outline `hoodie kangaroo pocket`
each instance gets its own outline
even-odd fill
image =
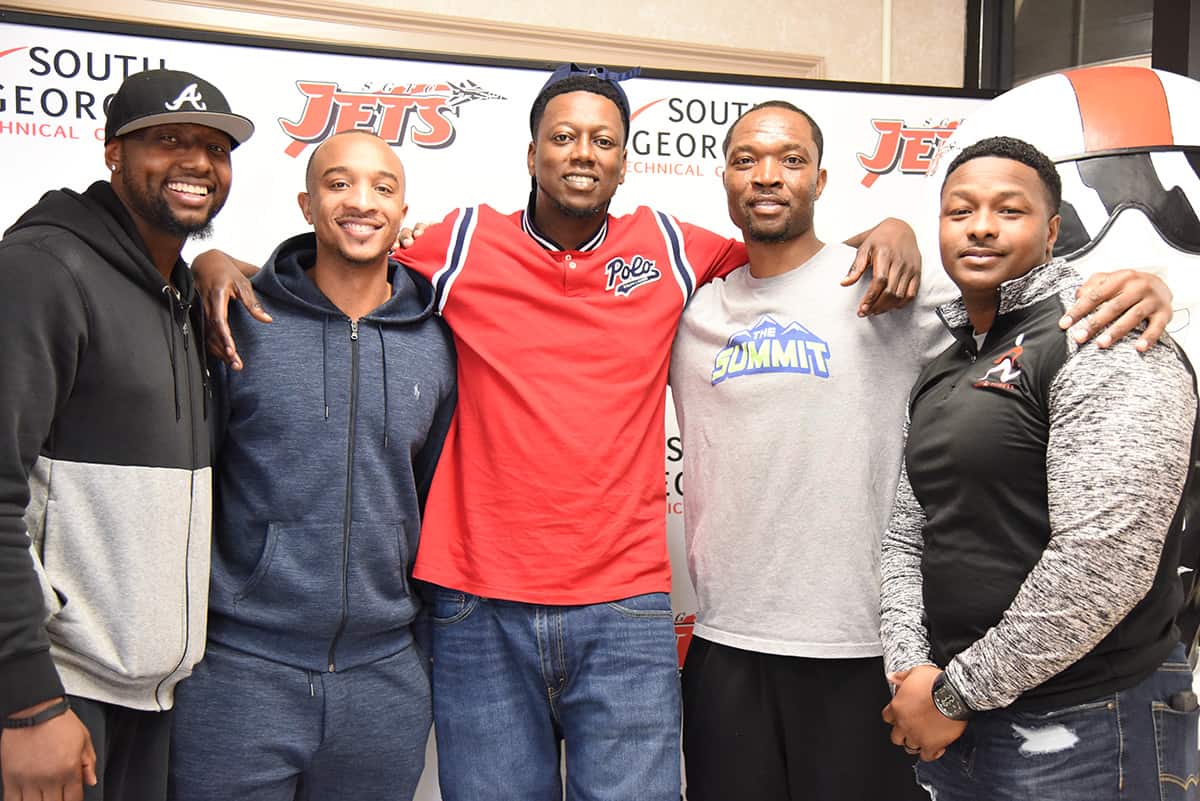
[[[411,560],[403,524],[354,521],[352,525],[349,551],[350,555],[347,592],[348,604],[347,632],[368,636],[392,630],[410,623],[416,612],[416,606],[410,597],[408,575],[411,568]]]
[[[188,647],[189,583],[189,553],[196,548],[207,548],[207,536],[193,539],[188,530],[191,474],[142,468],[63,465],[56,466],[55,497],[48,502],[40,552],[47,585],[60,604],[47,606],[52,615],[45,624],[51,640],[71,664],[95,675],[115,674],[126,681],[159,678],[177,669]],[[138,482],[158,492],[146,492],[156,502],[151,513],[138,504],[105,503],[97,499],[97,485],[110,497],[133,497],[120,491]]]
[[[242,586],[232,598],[234,612],[241,621],[259,626],[266,630],[281,632],[295,632],[310,636],[316,633],[331,634],[340,624],[342,603],[342,528],[340,524],[287,522],[269,522],[260,558]]]

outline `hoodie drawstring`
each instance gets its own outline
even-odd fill
[[[324,412],[324,417],[327,421],[329,417],[328,385],[327,374],[327,332],[329,320],[329,315],[323,316],[322,335],[322,374],[323,390]]]
[[[385,338],[384,338],[381,324],[376,326],[381,348],[381,356],[383,391],[383,403],[384,415],[383,424],[384,432],[383,443],[385,450],[389,444],[389,406],[388,402],[389,392],[389,384],[387,374],[387,362]]]
[[[173,302],[176,298],[172,296],[172,287],[168,284],[162,287],[162,293],[167,303],[170,317],[170,322],[167,334],[169,341],[169,358],[171,367],[176,419],[177,422],[181,420],[181,407],[179,395],[178,377],[176,368],[177,360],[176,339],[174,329],[178,325],[176,313],[177,303]]]
[[[203,419],[208,420],[208,403],[211,386],[207,352],[202,350],[199,355],[201,360],[202,400],[202,413]],[[202,306],[196,315],[199,321],[199,343],[198,347],[207,349],[207,335],[205,315]]]

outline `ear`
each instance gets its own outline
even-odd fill
[[[827,178],[827,173],[825,168],[819,168],[813,195],[813,199],[814,201],[820,198],[826,184]]]
[[[310,212],[310,195],[306,192],[300,192],[297,196],[297,201],[303,217],[310,226],[314,223]]]
[[[619,171],[618,185],[623,184],[626,175],[627,159],[627,150],[623,150],[621,155],[620,172]]]
[[[121,143],[119,138],[115,138],[106,144],[104,150],[104,154],[105,162],[111,174],[119,170],[120,166],[122,153]],[[115,164],[116,169],[112,169]]]
[[[1061,222],[1061,215],[1055,214],[1048,222],[1048,231],[1045,258],[1047,260],[1052,259],[1054,246],[1058,236]]]
[[[527,166],[529,177],[536,177],[535,168],[536,145],[535,142],[531,141],[528,148],[527,155]]]

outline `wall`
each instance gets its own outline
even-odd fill
[[[959,86],[962,78],[965,3],[955,0],[825,0],[819,3],[790,0],[757,0],[752,16],[740,3],[704,3],[699,14],[692,0],[616,0],[594,5],[569,4],[556,0],[527,0],[514,4],[498,4],[491,0],[362,0],[316,3],[305,0],[111,0],[16,0],[5,7],[43,13],[185,27],[324,42],[478,56],[650,66],[699,71],[872,82]]]

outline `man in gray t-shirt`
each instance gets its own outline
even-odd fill
[[[884,316],[857,319],[855,299],[835,286],[853,259],[853,251],[816,239],[812,210],[825,185],[821,130],[806,112],[774,100],[749,110],[733,124],[725,141],[725,184],[731,217],[744,234],[750,264],[698,290],[684,313],[673,349],[670,379],[684,445],[685,529],[689,567],[699,600],[695,633],[683,671],[684,745],[690,801],[726,801],[737,798],[843,801],[901,801],[926,798],[901,751],[891,746],[879,712],[889,700],[879,637],[879,548],[898,480],[907,394],[917,373],[949,340],[933,309],[958,293],[937,267],[925,271],[915,303]],[[1144,339],[1152,345],[1170,317],[1169,293],[1158,279],[1128,272],[1122,276],[1095,276],[1069,315],[1078,316],[1122,295],[1100,318],[1112,320],[1143,302],[1153,311]],[[1114,342],[1134,327],[1132,314],[1104,333]],[[895,293],[912,298],[914,287],[893,287]]]
[[[813,230],[813,207],[825,184],[819,127],[791,104],[771,103],[753,109],[735,123],[727,140],[725,181],[731,216],[743,233],[751,263],[697,291],[683,317],[673,350],[670,379],[684,445],[685,523],[689,568],[698,596],[697,622],[683,674],[684,738],[689,800],[812,798],[836,801],[899,801],[926,797],[912,779],[911,762],[891,745],[879,713],[888,700],[879,635],[879,538],[887,520],[900,467],[905,400],[915,374],[946,342],[933,308],[954,290],[939,269],[924,279],[915,303],[889,314],[859,319],[854,296],[837,288],[855,254],[843,244],[822,244]]]

